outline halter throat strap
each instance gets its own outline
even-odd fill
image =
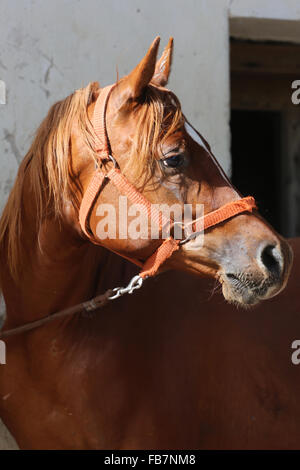
[[[94,149],[97,154],[97,163],[95,172],[84,194],[81,204],[79,214],[79,221],[82,229],[87,238],[94,244],[101,245],[101,241],[95,237],[90,228],[89,222],[92,211],[100,193],[106,182],[110,181],[114,184],[120,193],[125,196],[134,204],[138,204],[153,223],[158,224],[159,229],[171,223],[170,220],[165,218],[162,213],[157,210],[143,194],[132,185],[116,166],[106,173],[102,168],[104,161],[110,160],[115,161],[110,154],[110,149],[106,123],[106,115],[107,105],[110,95],[116,84],[113,84],[102,89],[95,105],[92,121],[95,134],[95,145]],[[177,240],[172,237],[167,237],[159,247],[144,263],[138,259],[130,257],[119,252],[112,251],[133,263],[142,268],[140,273],[140,277],[144,278],[155,275],[161,266],[180,246],[180,240]],[[203,218],[203,230],[209,228],[246,211],[251,212],[256,206],[254,198],[250,196],[248,197],[239,199],[226,204],[220,208],[207,214]]]

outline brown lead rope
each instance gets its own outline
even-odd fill
[[[72,307],[67,308],[63,310],[47,316],[39,320],[27,323],[19,327],[14,328],[0,333],[0,339],[6,338],[10,336],[18,334],[29,331],[44,325],[57,319],[65,317],[74,314],[84,312],[90,312],[102,307],[106,305],[110,299],[110,297],[113,293],[113,289],[109,289],[102,295],[96,297],[89,301],[83,302]]]
[[[89,300],[47,316],[43,318],[6,331],[0,332],[0,339],[26,332],[37,328],[55,320],[61,318],[78,313],[88,312],[89,313],[105,306],[109,301],[114,300],[125,294],[130,294],[141,287],[143,283],[143,279],[138,275],[133,277],[126,287],[117,287],[113,289],[109,289],[103,294],[97,296],[90,300]]]

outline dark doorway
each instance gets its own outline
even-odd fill
[[[284,236],[300,236],[300,230],[300,105],[295,106],[291,98],[293,90],[292,83],[300,78],[300,45],[284,43],[244,41],[231,39],[230,56],[231,107],[232,113],[231,129],[232,133],[233,183],[244,195],[253,194],[257,199],[260,212]]]
[[[233,109],[231,113],[231,127],[232,143],[231,147],[232,155],[232,179],[233,183],[244,196],[253,195],[257,202],[260,212],[266,219],[277,231],[281,232],[281,228],[280,206],[282,198],[280,192],[281,185],[280,174],[281,161],[280,157],[281,151],[281,113],[276,111],[267,111],[237,110]]]

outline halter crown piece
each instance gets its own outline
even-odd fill
[[[115,160],[110,154],[105,115],[110,94],[116,84],[113,84],[102,89],[95,105],[92,121],[96,138],[95,145],[99,163],[91,180],[84,194],[80,208],[79,215],[79,219],[81,227],[85,235],[95,244],[101,245],[100,240],[97,239],[90,230],[89,221],[92,210],[99,194],[103,186],[104,180],[107,179],[113,183],[121,194],[125,196],[134,204],[139,204],[149,218],[162,229],[167,224],[173,224],[145,198],[127,179],[120,171]],[[166,238],[154,253],[143,263],[137,259],[128,257],[121,253],[117,252],[117,254],[132,262],[143,269],[136,278],[141,280],[156,274],[163,263],[179,248],[181,241],[177,240],[171,236]],[[203,230],[216,225],[234,216],[247,211],[251,212],[256,206],[254,198],[249,196],[231,202],[214,211],[203,216]],[[100,169],[102,161],[111,159],[115,167],[106,173]],[[131,291],[141,286],[135,282],[131,286]]]

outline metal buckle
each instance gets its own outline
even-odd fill
[[[203,233],[203,231],[196,231],[198,232],[193,232],[187,237],[179,242],[180,247],[182,245],[183,245],[191,240],[195,239],[197,236]]]
[[[116,160],[113,156],[109,154],[107,158],[107,159],[105,158],[104,160],[109,160],[113,163],[114,167],[115,168],[119,168],[119,166]],[[99,170],[103,164],[103,160],[100,159],[97,161],[95,161],[95,170]]]
[[[114,294],[108,298],[110,299],[108,300],[112,300],[116,299],[125,294],[131,294],[136,290],[142,287],[142,286],[144,279],[142,278],[138,275],[137,275],[135,276],[134,276],[126,287],[117,287],[113,289]]]
[[[116,160],[113,156],[109,154],[108,157],[112,162],[114,164],[114,168],[118,168],[118,164]]]

